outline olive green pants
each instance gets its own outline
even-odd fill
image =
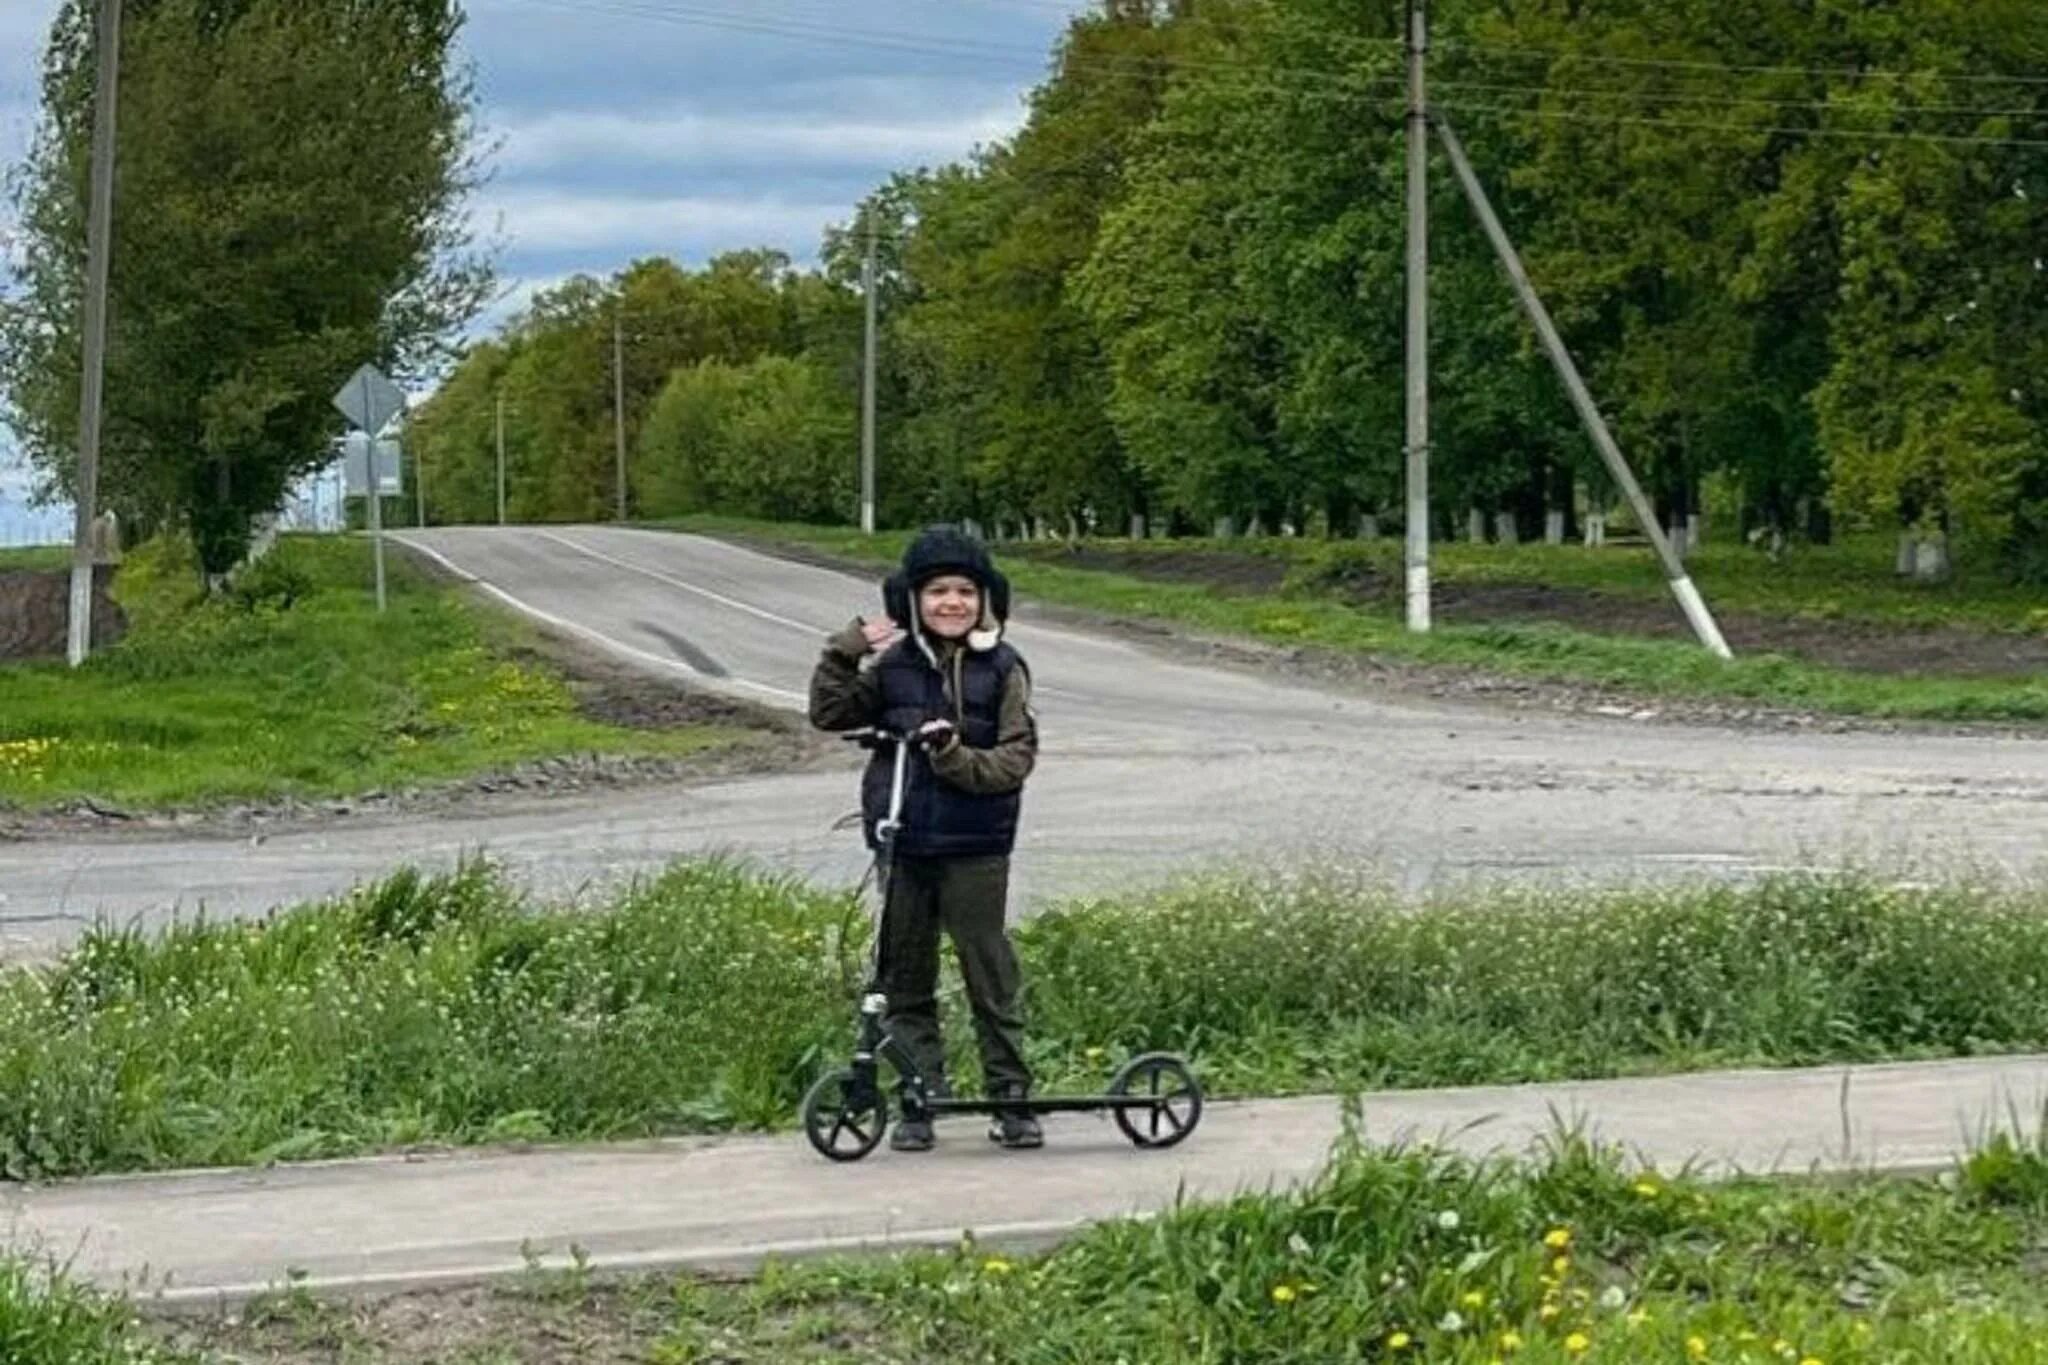
[[[1009,858],[995,856],[959,858],[897,858],[889,883],[882,933],[881,978],[888,1004],[887,1029],[909,1051],[930,1085],[943,1084],[945,1057],[936,993],[939,970],[939,941],[942,929],[953,941],[976,1029],[985,1085],[990,1093],[1030,1086],[1031,1076],[1022,1055],[1021,976],[1005,927]]]

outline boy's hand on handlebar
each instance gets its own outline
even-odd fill
[[[928,751],[935,753],[949,749],[958,739],[957,728],[952,721],[944,719],[933,719],[923,724],[915,734],[916,742]]]

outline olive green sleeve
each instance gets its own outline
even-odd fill
[[[812,674],[809,697],[809,715],[812,725],[828,731],[852,730],[879,722],[882,708],[879,684],[872,670],[861,667],[869,649],[858,619],[831,637]]]
[[[977,748],[958,740],[931,758],[934,772],[945,782],[964,791],[984,795],[1004,794],[1020,789],[1035,767],[1038,739],[1035,717],[1030,707],[1030,682],[1028,670],[1020,664],[1009,672],[1000,701],[997,741],[992,748]]]

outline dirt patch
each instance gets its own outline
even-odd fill
[[[668,1319],[655,1295],[643,1290],[588,1287],[573,1293],[547,1289],[482,1288],[403,1295],[364,1303],[331,1305],[296,1296],[251,1304],[240,1314],[210,1321],[166,1320],[153,1324],[157,1335],[173,1346],[249,1365],[410,1365],[414,1362],[488,1361],[540,1365],[624,1365],[647,1360]]]
[[[70,574],[68,570],[0,569],[0,663],[64,657],[68,640]],[[126,616],[109,594],[116,566],[96,565],[93,572],[92,647],[99,650],[116,644],[127,632]]]
[[[635,1365],[660,1359],[711,1363],[901,1360],[863,1306],[850,1300],[799,1309],[756,1309],[735,1287],[657,1276],[617,1279],[536,1273],[530,1281],[487,1287],[411,1293],[352,1303],[327,1303],[299,1293],[251,1303],[238,1314],[215,1318],[169,1317],[148,1322],[155,1337],[174,1347],[245,1365],[456,1365],[459,1361],[505,1365]]]
[[[1203,550],[1176,550],[1138,551],[1088,544],[1056,545],[1040,544],[1009,544],[999,547],[1002,554],[1049,565],[1089,571],[1119,573],[1148,580],[1210,587],[1237,594],[1275,593],[1285,584],[1289,566],[1282,560],[1257,555]]]
[[[1924,626],[1814,617],[1783,618],[1741,613],[1716,614],[1730,647],[1743,654],[1778,654],[1845,670],[1897,676],[1971,678],[2022,677],[2048,670],[2048,636],[1975,630],[1952,626]],[[1540,621],[1600,633],[1690,640],[1691,632],[1674,603],[1622,597],[1585,590],[1525,584],[1442,584],[1434,589],[1435,605],[1445,620],[1458,623],[1517,623]]]
[[[1717,618],[1732,648],[1742,654],[1777,654],[1843,670],[1908,677],[2022,678],[2048,671],[2048,635],[1817,617],[1781,617],[1750,613],[1718,613]],[[1466,583],[1438,580],[1432,591],[1434,613],[1447,624],[1552,624],[1596,634],[1689,640],[1692,632],[1674,603],[1665,599],[1626,597],[1585,589],[1526,583]],[[1022,547],[1024,557],[1034,561],[1247,594],[1277,592],[1287,580],[1287,565],[1261,556],[1205,551],[1130,552],[1105,547]],[[1348,565],[1321,585],[1340,601],[1361,607],[1386,608],[1400,605],[1401,582],[1362,565]]]

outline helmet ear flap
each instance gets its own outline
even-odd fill
[[[883,596],[885,612],[901,628],[907,631],[912,628],[913,620],[912,595],[907,577],[901,571],[888,576],[883,585]]]
[[[988,608],[998,624],[1006,622],[1010,612],[1011,600],[1011,587],[1008,579],[1002,572],[991,567],[988,571],[987,593],[988,597]]]

